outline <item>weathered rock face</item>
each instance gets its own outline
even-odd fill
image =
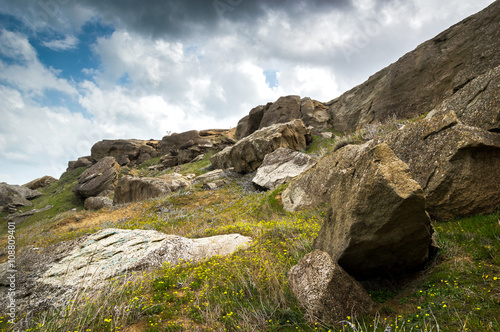
[[[289,148],[296,151],[305,149],[311,138],[310,134],[301,120],[295,120],[284,124],[276,124],[259,130],[237,142],[234,146],[225,149],[212,157],[211,161],[214,168],[219,169],[234,167],[234,170],[239,173],[246,173],[251,172],[259,167],[267,154],[272,152],[281,147]]]
[[[151,230],[138,230],[104,229],[87,237],[86,241],[78,247],[67,253],[65,257],[55,264],[43,274],[43,283],[55,285],[73,286],[102,284],[106,280],[116,276],[122,275],[130,271],[139,270],[155,267],[161,267],[163,262],[168,262],[174,265],[178,263],[181,259],[197,261],[217,255],[223,256],[230,254],[239,248],[244,248],[252,239],[236,234],[223,235],[208,238],[190,239],[166,234]]]
[[[460,121],[464,124],[494,132],[500,132],[500,65],[484,74],[479,76],[470,82],[451,97],[439,105],[432,113],[439,114],[443,114],[454,111]]]
[[[181,133],[174,133],[168,136],[164,136],[160,143],[160,149],[162,154],[164,155],[168,153],[172,150],[184,149],[194,145],[199,145],[212,144],[209,140],[201,137],[198,131],[194,130]],[[184,145],[189,144],[189,146]]]
[[[301,118],[305,124],[314,128],[316,132],[330,128],[331,126],[330,120],[331,116],[329,110],[327,106],[320,102],[307,97],[301,99],[301,104],[300,108]]]
[[[86,199],[85,198],[84,205],[85,210],[98,210],[102,209],[106,207],[111,207],[113,203],[113,201],[108,197],[90,197]]]
[[[288,275],[290,287],[302,306],[306,309],[306,315],[309,320],[314,321],[320,321],[329,324],[337,324],[348,316],[358,316],[369,314],[376,306],[374,302],[361,284],[344,271],[340,266],[333,261],[328,254],[319,250],[315,250],[302,258],[297,265],[293,266]]]
[[[295,119],[301,119],[300,106],[300,96],[292,95],[288,96],[281,97],[275,102],[271,104],[268,108],[264,110],[262,118],[260,124],[259,129],[267,127],[274,124],[284,123],[289,122]]]
[[[134,277],[130,271],[161,267],[162,263],[167,262],[175,265],[180,259],[197,261],[217,255],[228,255],[239,249],[245,249],[250,243],[251,239],[237,234],[233,234],[196,239],[191,239],[165,234],[150,230],[135,230],[105,229],[91,235],[87,235],[74,240],[62,242],[45,248],[21,248],[16,255],[17,270],[16,281],[16,304],[19,311],[24,313],[45,311],[55,307],[67,305],[69,300],[73,299],[77,291],[87,290],[87,296],[92,296],[97,291],[107,291],[101,287],[108,284],[110,278],[126,275],[126,279],[122,279],[124,283]],[[0,286],[6,286],[7,278],[8,262],[0,264]],[[0,287],[0,297],[7,298],[8,287]],[[9,301],[0,301],[0,311],[4,312]]]
[[[238,174],[229,169],[215,169],[217,170],[210,171],[204,174],[198,176],[193,179],[192,182],[193,184],[202,183],[215,182],[229,178],[238,176]]]
[[[105,191],[114,190],[115,185],[119,168],[119,166],[116,162],[114,157],[105,157],[85,171],[79,176],[78,181],[73,190],[76,195],[82,198],[94,197]]]
[[[166,195],[170,193],[190,186],[190,182],[181,175],[176,173],[171,174],[155,178],[151,178],[145,177],[141,178],[128,176],[123,177],[119,180],[115,190],[114,203],[119,204],[132,202],[136,202]]]
[[[66,170],[67,172],[81,167],[89,167],[93,164],[90,156],[85,156],[87,157],[81,157],[79,158],[75,161],[70,161],[68,162],[68,166]]]
[[[7,209],[14,209],[18,206],[30,206],[33,204],[29,201],[41,196],[42,194],[36,190],[32,190],[23,186],[15,185],[10,185],[4,182],[0,183],[0,210]]]
[[[256,174],[252,180],[253,184],[259,188],[268,189],[273,189],[287,182],[306,171],[317,162],[304,153],[299,152],[286,148],[280,148],[275,151],[265,156],[263,161]]]
[[[389,273],[399,273],[420,268],[428,260],[432,234],[430,219],[425,210],[425,199],[422,188],[411,176],[408,166],[398,158],[386,144],[381,144],[372,148],[367,144],[353,147],[358,150],[357,159],[350,164],[332,164],[333,174],[329,211],[323,225],[314,243],[314,248],[327,252],[349,273],[354,276],[369,276]],[[338,158],[349,158],[351,152],[342,147],[336,154]]]
[[[433,218],[443,220],[458,216],[463,216],[494,211],[500,204],[500,135],[459,123],[454,112],[449,112],[416,122],[379,140],[387,143],[398,157],[409,165],[412,177],[422,186],[427,199],[427,210]]]
[[[250,111],[248,116],[246,116],[239,121],[237,126],[236,133],[236,138],[239,139],[248,136],[259,129],[262,119],[265,110],[268,109],[271,104],[269,102],[266,106],[261,105],[254,108]]]
[[[144,161],[151,157],[155,157],[159,155],[158,150],[154,148],[158,146],[157,141],[147,141],[131,139],[120,139],[116,140],[104,140],[94,144],[91,149],[91,159],[98,161],[105,157],[111,156],[115,158],[120,165],[125,165],[139,160]]]
[[[43,177],[36,179],[25,184],[23,186],[32,190],[34,190],[45,187],[52,183],[57,181],[57,179],[56,179],[51,176],[43,176]]]
[[[383,122],[394,114],[399,118],[411,118],[433,109],[474,78],[500,65],[500,58],[497,53],[500,48],[500,2],[495,1],[489,7],[451,27],[432,39],[422,44],[402,57],[396,62],[370,77],[367,81],[328,103],[330,113],[333,117],[334,128],[341,131],[353,131],[358,127],[373,121]]]
[[[237,140],[250,135],[256,131],[274,124],[290,122],[295,119],[302,119],[306,126],[312,126],[316,132],[327,129],[331,126],[330,121],[330,115],[327,106],[315,100],[308,98],[300,99],[300,96],[282,96],[275,102],[253,108],[248,115],[241,119],[238,123],[236,134]]]
[[[331,153],[324,157],[314,166],[300,176],[293,180],[291,182],[282,194],[282,199],[285,210],[290,212],[317,207],[328,203],[339,173],[346,172],[343,170],[354,169],[355,164],[367,147],[361,148],[355,145],[347,145],[341,149]]]

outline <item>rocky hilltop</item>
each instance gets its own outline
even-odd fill
[[[492,317],[499,313],[500,288],[493,281],[500,280],[498,216],[500,201],[500,4],[498,0],[483,11],[460,22],[370,77],[367,81],[327,103],[291,95],[251,109],[234,130],[216,129],[175,133],[156,140],[119,139],[96,142],[89,154],[69,162],[67,171],[57,180],[46,176],[19,187],[0,183],[0,200],[5,249],[12,240],[7,230],[15,226],[18,242],[15,295],[19,310],[27,313],[12,326],[18,329],[77,329],[108,330],[125,325],[129,331],[146,330],[144,323],[166,330],[240,330],[277,330],[300,326],[307,330],[320,326],[326,330],[339,324],[355,329],[351,316],[380,315],[385,298],[376,297],[391,287],[400,291],[416,280],[424,280],[428,300],[429,312],[411,315],[416,331],[434,311],[433,274],[445,269],[453,254],[456,271],[472,269],[484,283],[484,292],[472,287],[465,293],[445,288],[460,303],[468,303],[461,296],[480,298],[473,308],[487,307],[489,311],[479,312],[470,321],[476,327],[488,322],[491,332],[500,326]],[[454,239],[447,238],[443,228],[458,222],[462,231],[475,216],[484,222],[471,228],[492,230],[482,232],[479,245],[471,230],[455,238],[481,249],[483,254],[461,254],[458,243],[450,254]],[[0,267],[0,295],[6,299],[12,286],[6,279],[12,269],[11,252],[4,250]],[[449,307],[443,299],[439,310]],[[450,324],[452,330],[465,327]],[[390,324],[381,328],[391,332]],[[0,309],[7,310],[7,301]]]

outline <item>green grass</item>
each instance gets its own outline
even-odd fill
[[[17,231],[36,223],[41,224],[45,221],[49,221],[59,214],[74,209],[80,210],[83,209],[83,201],[76,197],[72,191],[77,182],[78,177],[87,169],[82,167],[63,174],[59,180],[50,184],[49,186],[38,189],[44,195],[31,201],[33,206],[22,207],[19,211],[24,212],[34,209],[41,209],[49,205],[53,206],[51,209],[41,212],[29,217],[24,221],[15,226]],[[7,230],[6,223],[2,222],[0,226],[0,235],[6,234]]]

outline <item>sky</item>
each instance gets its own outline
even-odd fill
[[[89,155],[91,146],[102,139],[160,139],[168,133],[217,128],[231,128],[254,107],[291,94],[326,102],[337,97],[424,42],[461,20],[487,7],[493,0],[462,1],[406,0],[175,0],[15,0],[0,0],[0,182],[23,184],[47,174],[57,178],[65,171],[68,161]]]

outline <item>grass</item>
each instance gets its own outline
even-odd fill
[[[31,325],[26,331],[315,331],[385,331],[390,326],[392,331],[500,331],[500,213],[435,223],[436,239],[441,249],[424,271],[401,280],[366,283],[369,292],[378,305],[377,311],[370,316],[361,317],[347,316],[340,324],[333,326],[306,321],[303,311],[288,286],[287,273],[311,249],[324,217],[324,211],[320,209],[290,214],[282,209],[280,196],[286,185],[269,192],[248,191],[244,178],[233,179],[226,187],[213,191],[205,191],[196,187],[159,198],[95,212],[81,211],[81,203],[73,200],[70,191],[82,170],[76,170],[43,190],[48,194],[34,202],[34,207],[42,207],[49,203],[61,208],[20,225],[18,232],[21,244],[29,244],[35,236],[40,246],[108,227],[150,229],[192,238],[234,233],[252,237],[254,241],[251,247],[226,257],[217,256],[199,263],[183,262],[177,265],[164,265],[161,269],[111,280],[105,291],[92,295],[80,292],[64,307],[30,317]],[[178,172],[201,174],[210,161],[207,155],[204,160],[177,168]],[[56,227],[66,220],[75,220],[77,224],[93,218],[100,222],[74,231]],[[312,154],[334,147],[334,140],[323,139],[310,146],[307,152]],[[13,329],[3,316],[0,320],[0,330]]]

